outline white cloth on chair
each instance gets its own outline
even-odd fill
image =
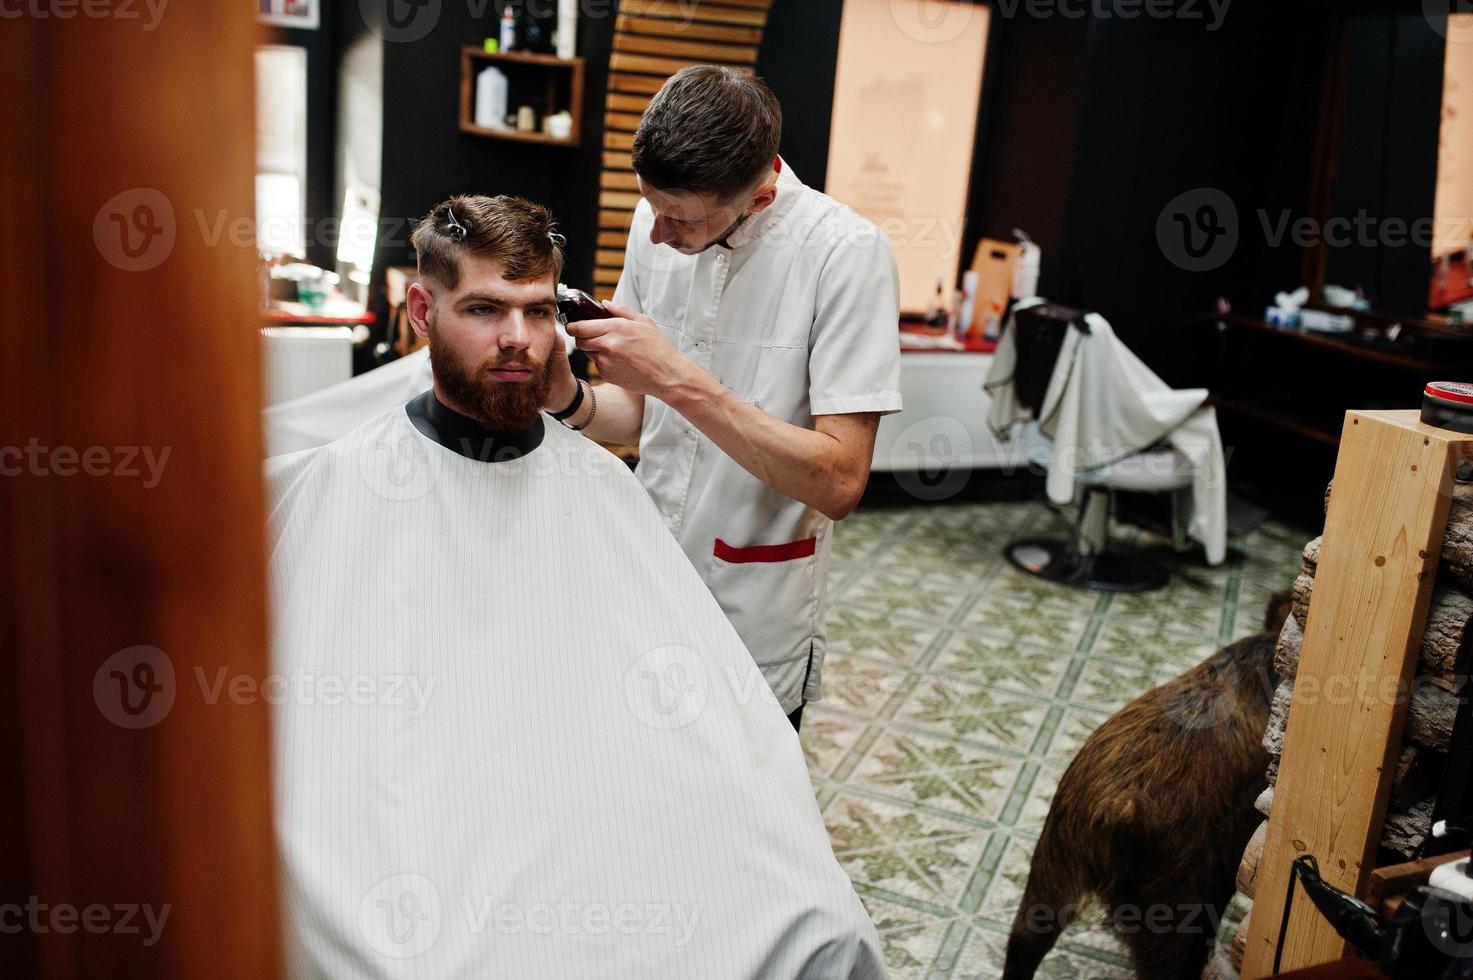
[[[324,445],[342,436],[370,418],[404,404],[433,385],[428,346],[351,379],[269,407],[262,412],[267,457],[271,457]]]
[[[1187,457],[1192,467],[1192,513],[1187,528],[1189,536],[1203,544],[1208,564],[1221,564],[1226,554],[1226,464],[1214,408],[1205,405],[1207,389],[1173,389],[1131,352],[1101,315],[1090,313],[1083,318],[1089,334],[1070,327],[1065,334],[1039,413],[1040,431],[1052,440],[1052,457],[1047,467],[1046,490],[1050,501],[1065,506],[1076,498],[1076,476],[1164,442]],[[1013,381],[1017,357],[1014,319],[1011,315],[997,348],[985,388],[991,399],[989,425],[1001,436],[1032,415],[1018,400]],[[1044,302],[1031,300],[1020,303],[1014,312]]]

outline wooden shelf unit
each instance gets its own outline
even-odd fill
[[[462,47],[459,113],[459,130],[468,135],[546,145],[577,146],[581,143],[584,82],[584,62],[582,58],[563,59],[552,55],[517,51],[491,53],[471,45]],[[529,73],[540,71],[545,77],[543,117],[566,109],[572,119],[571,132],[567,138],[556,138],[540,131],[529,132],[495,129],[476,125],[474,121],[474,94],[476,73],[492,63],[502,68],[508,76],[510,96],[519,90],[525,91]],[[509,110],[515,112],[518,100],[509,97]]]

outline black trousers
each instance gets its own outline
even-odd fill
[[[796,731],[800,731],[801,718],[804,706],[806,702],[799,704],[797,709],[786,716]]]

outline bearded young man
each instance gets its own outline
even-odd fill
[[[413,234],[422,276],[407,298],[413,327],[430,342],[434,387],[323,445],[268,461],[275,674],[290,682],[274,713],[277,822],[282,858],[288,973],[296,977],[562,978],[566,977],[867,978],[885,975],[875,930],[832,852],[795,734],[776,706],[751,692],[762,684],[750,656],[633,476],[618,458],[540,414],[556,338],[554,289],[562,258],[547,210],[516,198],[456,197],[435,207]]]

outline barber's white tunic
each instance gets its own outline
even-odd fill
[[[677,349],[746,401],[778,419],[812,430],[816,415],[899,412],[898,273],[891,248],[879,229],[844,205],[807,186],[784,163],[778,177],[776,201],[731,234],[728,242],[692,256],[649,242],[653,213],[641,200],[633,220],[615,302],[652,316]],[[832,522],[821,513],[774,490],[752,475],[661,400],[646,398],[637,474],[663,517],[752,654],[786,712],[817,698],[825,643],[825,591]]]

